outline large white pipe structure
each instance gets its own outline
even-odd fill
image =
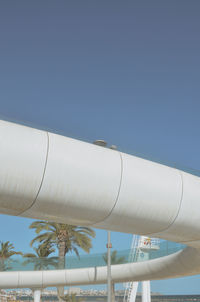
[[[184,243],[192,247],[200,248],[200,178],[176,169],[116,151],[47,132],[0,120],[0,213],[18,216],[43,219],[77,225],[84,225],[118,231],[151,236]],[[173,255],[141,263],[118,265],[112,267],[112,280],[119,282],[158,279],[200,273],[200,255],[198,249],[189,248],[184,251]],[[68,271],[22,272],[0,273],[0,287],[34,287],[38,288],[60,284],[77,284],[104,283],[106,279],[106,268],[71,269],[69,276]]]
[[[200,234],[200,178],[176,169],[116,151],[51,133],[4,121],[0,121],[0,162],[1,166],[0,173],[0,213],[34,218],[38,218],[78,225],[86,225],[118,231],[148,235],[178,242],[183,242],[192,246],[199,246]]]
[[[199,250],[188,247],[185,250],[163,257],[143,262],[122,264],[112,266],[112,281],[116,283],[133,281],[154,280],[180,277],[188,275],[200,274],[200,255]],[[26,271],[0,272],[0,288],[42,288],[56,286],[56,287],[64,285],[69,286],[97,284],[105,284],[107,281],[107,266],[102,267],[94,267],[74,269],[56,270],[32,271]]]

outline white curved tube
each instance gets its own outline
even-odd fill
[[[118,231],[149,235],[179,242],[184,242],[192,246],[199,246],[200,234],[200,178],[176,169],[126,154],[69,138],[4,121],[0,121],[0,162],[1,166],[0,173],[0,213],[52,220],[73,224],[94,226],[98,228],[105,228]]]
[[[200,247],[200,178],[176,169],[123,153],[47,132],[3,121],[0,121],[0,213],[49,220],[78,225],[86,225],[118,231],[148,235],[178,242],[182,242],[194,247]],[[129,280],[143,280],[145,274],[145,279],[157,279],[199,273],[199,250],[186,249],[186,251],[144,263],[139,263],[112,267],[113,279],[117,282]],[[106,273],[105,268],[94,269],[71,270],[68,277],[68,271],[22,272],[0,273],[1,286],[5,287],[7,283],[5,276],[9,276],[9,287],[31,287],[49,286],[58,284],[86,284],[94,282],[105,283]],[[185,264],[181,262],[184,257]],[[134,268],[134,272],[130,269]]]
[[[114,265],[112,267],[112,279],[114,283],[122,282],[152,280],[171,278],[179,277],[189,275],[200,274],[200,255],[199,251],[193,248],[186,248],[185,250],[175,253],[175,254],[143,262]],[[103,267],[95,267],[75,269],[61,270],[30,271],[10,272],[0,272],[0,288],[42,288],[54,286],[60,286],[64,285],[68,286],[94,284],[102,284],[107,282],[107,266]]]

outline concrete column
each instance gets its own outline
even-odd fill
[[[142,281],[142,302],[151,302],[150,289],[150,281]]]
[[[41,289],[33,289],[33,292],[34,302],[40,302],[41,296]]]

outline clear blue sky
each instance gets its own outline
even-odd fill
[[[61,0],[2,0],[0,4],[0,117],[14,120],[53,130],[71,137],[89,141],[102,138],[112,144],[116,144],[120,150],[133,154],[137,154],[194,168],[200,170],[200,117],[200,34],[200,0],[194,0],[142,0],[138,1],[98,0],[71,1]],[[29,242],[33,235],[28,229],[31,220],[1,215],[0,224],[0,240],[11,240],[17,249],[29,250]],[[152,282],[152,290],[167,293],[200,293],[200,277],[196,276],[182,279]],[[112,233],[114,248],[125,249],[130,246],[130,235]],[[106,232],[97,230],[97,238],[94,242],[94,252],[105,250]]]

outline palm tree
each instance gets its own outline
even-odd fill
[[[126,260],[126,258],[124,256],[120,257],[117,256],[117,252],[115,249],[111,254],[111,265],[121,264],[125,262]],[[111,290],[112,302],[115,302],[115,284],[113,281],[111,285]],[[107,265],[107,259],[108,261],[107,254],[106,252],[103,256],[103,259]]]
[[[24,267],[25,266],[28,264],[34,264],[34,269],[37,270],[41,270],[48,269],[49,265],[51,266],[49,267],[56,267],[58,263],[58,258],[56,257],[48,257],[51,253],[55,252],[55,250],[51,245],[50,243],[46,242],[44,242],[36,248],[35,247],[33,248],[35,252],[36,253],[27,253],[22,256],[26,258],[27,258],[23,263]],[[33,289],[33,295],[35,295],[35,291],[39,292],[41,298],[41,295],[42,289],[36,289],[38,290]]]
[[[26,265],[32,263],[34,264],[34,269],[36,270],[40,270],[47,269],[49,265],[50,266],[56,267],[58,264],[58,258],[56,257],[51,257],[47,258],[51,253],[55,252],[55,250],[51,245],[50,243],[46,241],[46,242],[43,243],[36,248],[34,247],[35,254],[31,253],[27,253],[22,256],[28,259],[25,261],[24,261],[23,265]]]
[[[91,228],[87,227],[83,227],[75,226],[59,223],[50,222],[44,221],[36,221],[31,224],[29,228],[35,229],[36,234],[40,234],[33,239],[30,244],[32,246],[34,243],[39,242],[37,243],[49,242],[52,246],[56,246],[58,249],[60,259],[64,259],[66,254],[69,252],[75,252],[78,257],[79,255],[78,247],[82,249],[89,254],[90,248],[92,247],[91,238],[89,237],[95,237],[95,232]],[[44,232],[41,234],[39,233]]]
[[[10,269],[11,269],[10,264],[9,258],[10,258],[14,255],[22,255],[22,253],[20,252],[15,251],[14,248],[13,244],[8,241],[5,242],[1,241],[0,242],[0,270],[3,271]]]
[[[80,302],[84,299],[80,298],[77,298],[75,293],[70,294],[72,295],[68,294],[63,296],[62,299],[63,301],[68,302]]]
[[[65,255],[69,252],[74,252],[79,258],[79,252],[78,248],[80,248],[89,254],[90,249],[92,246],[91,238],[95,238],[95,231],[88,227],[83,227],[75,226],[59,223],[43,221],[36,221],[31,224],[29,228],[35,229],[36,234],[40,234],[34,238],[31,242],[31,247],[35,243],[40,243],[49,242],[54,248],[54,246],[58,248],[59,258],[59,268],[65,268]],[[60,287],[58,290],[59,297],[64,297],[64,287]]]

